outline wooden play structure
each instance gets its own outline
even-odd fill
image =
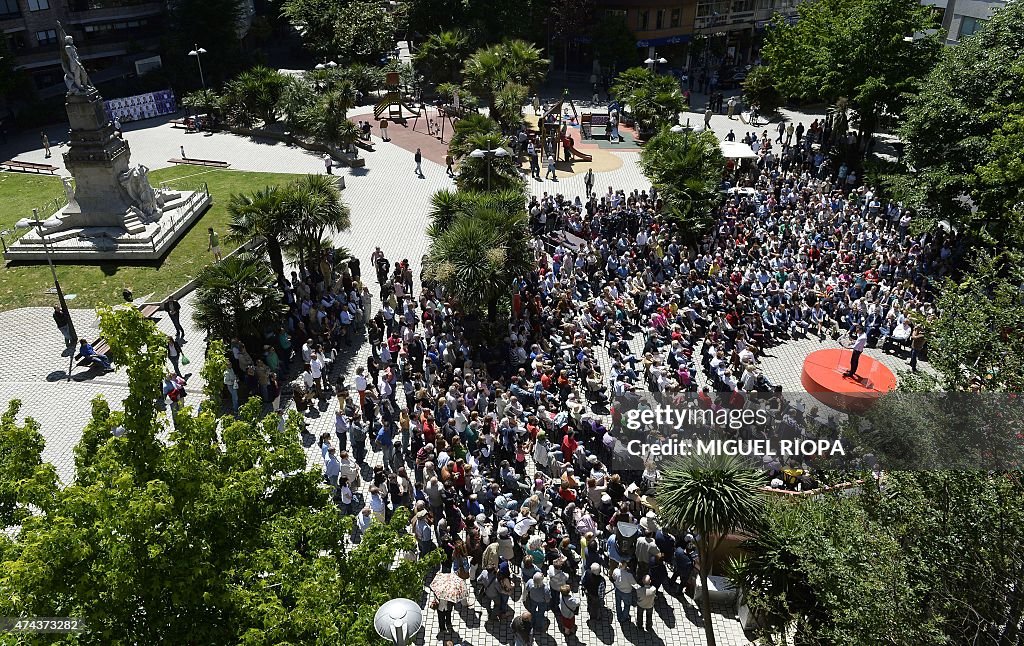
[[[582,139],[609,138],[610,120],[610,116],[606,113],[583,113],[580,119]]]
[[[556,160],[561,158],[560,153],[563,151],[574,158],[584,161],[591,161],[592,157],[575,149],[570,138],[567,133],[570,123],[580,123],[580,116],[566,89],[562,99],[557,102],[542,115],[539,121],[539,137],[546,156],[551,154]]]
[[[408,111],[412,115],[418,115],[419,111],[405,103],[400,90],[400,76],[398,72],[388,72],[386,76],[385,94],[381,101],[374,107],[374,118],[379,121],[387,111],[387,118],[392,121],[401,122],[405,120],[403,110]]]

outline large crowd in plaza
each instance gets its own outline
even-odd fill
[[[913,368],[926,341],[915,321],[935,315],[929,279],[947,272],[960,251],[955,235],[911,233],[911,214],[839,168],[832,169],[818,150],[823,130],[813,125],[806,138],[786,141],[755,133],[758,160],[745,166],[730,165],[722,184],[726,197],[713,226],[697,245],[690,245],[660,212],[661,203],[655,190],[605,190],[583,198],[547,194],[528,203],[536,268],[514,285],[508,332],[497,361],[470,342],[461,312],[439,286],[416,281],[408,259],[389,260],[379,247],[365,264],[324,257],[315,276],[293,275],[285,294],[290,308],[286,323],[255,349],[235,339],[224,381],[234,407],[251,394],[282,410],[280,376],[298,363],[301,375],[290,391],[297,410],[313,412],[317,401],[334,401],[335,433],[318,438],[327,480],[342,511],[356,516],[354,540],[373,522],[388,520],[397,508],[410,508],[418,555],[441,549],[444,570],[462,577],[490,620],[508,620],[519,644],[552,626],[571,634],[582,607],[594,618],[651,629],[652,609],[659,594],[693,595],[698,563],[692,533],[662,528],[645,495],[657,481],[657,469],[649,462],[642,471],[616,469],[616,451],[622,450],[614,402],[630,393],[649,392],[671,396],[696,391],[709,407],[717,393],[774,391],[773,378],[759,367],[765,349],[798,337],[836,338],[858,328],[887,351],[905,352]],[[366,339],[373,351],[349,382],[331,366],[339,352]],[[443,634],[452,631],[453,602],[439,597],[432,602]],[[765,484],[803,486],[780,472],[765,472]],[[614,590],[614,615],[604,607],[604,590]],[[513,600],[521,600],[527,612],[514,613]]]

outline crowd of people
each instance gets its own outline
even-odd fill
[[[644,392],[673,396],[691,393],[710,406],[717,396],[778,389],[760,363],[767,348],[794,338],[835,339],[859,327],[888,351],[906,351],[912,368],[926,343],[919,323],[936,314],[929,279],[948,273],[962,250],[954,234],[912,234],[911,214],[839,168],[834,170],[808,145],[779,143],[766,133],[746,135],[759,157],[747,168],[731,168],[723,178],[724,201],[708,234],[693,245],[661,213],[662,204],[655,189],[597,192],[574,198],[545,194],[528,202],[535,269],[514,283],[508,332],[497,353],[486,354],[466,330],[462,313],[438,285],[416,283],[409,260],[390,261],[378,247],[369,259],[375,277],[363,277],[358,259],[323,258],[313,275],[292,275],[285,291],[290,314],[257,352],[235,338],[224,380],[234,408],[251,394],[278,410],[291,363],[302,366],[291,395],[299,412],[333,409],[335,433],[319,437],[326,478],[342,511],[356,517],[354,540],[373,522],[387,521],[398,508],[409,508],[418,556],[441,549],[442,571],[459,575],[490,621],[508,620],[519,644],[551,626],[572,634],[582,607],[594,618],[652,629],[652,608],[660,594],[693,595],[698,561],[691,531],[662,528],[647,496],[659,477],[653,462],[625,469],[621,454],[621,401]],[[366,339],[373,350],[349,381],[331,367],[339,352]],[[765,484],[799,487],[792,464],[765,474]],[[442,632],[452,632],[452,601],[434,600]],[[605,590],[614,591],[614,614],[604,605]],[[813,125],[804,141],[821,140]],[[513,612],[513,601],[521,601],[527,612]]]

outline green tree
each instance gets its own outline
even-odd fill
[[[266,330],[277,326],[288,309],[274,272],[261,255],[247,252],[233,255],[203,268],[197,277],[198,285],[194,316],[196,325],[216,338],[226,340],[236,337],[249,340],[262,339]]]
[[[720,455],[697,455],[669,464],[663,471],[657,487],[657,499],[662,517],[669,527],[694,532],[699,555],[699,574],[702,585],[701,611],[708,646],[715,646],[716,642],[711,616],[711,604],[708,592],[708,578],[714,569],[713,556],[728,535],[741,528],[748,530],[755,528],[760,519],[763,502],[760,487],[764,484],[762,475],[735,457]]]
[[[747,102],[758,107],[759,111],[763,114],[773,113],[783,104],[783,99],[772,76],[770,68],[766,66],[756,66],[749,74],[743,84],[744,95]]]
[[[934,223],[944,219],[992,244],[1008,242],[1017,246],[1024,238],[1024,173],[1021,169],[1019,144],[1024,140],[1024,68],[1019,57],[1024,45],[1024,8],[1018,3],[1009,3],[972,36],[943,51],[937,64],[920,85],[920,92],[912,99],[899,133],[906,146],[906,162],[912,171],[896,185],[905,201],[921,208],[923,218]]]
[[[529,271],[533,259],[528,246],[530,235],[523,199],[517,211],[511,212],[505,209],[502,198],[491,200],[469,200],[466,207],[446,226],[434,226],[431,230],[431,243],[425,268],[425,277],[443,285],[447,293],[455,297],[466,311],[474,314],[486,311],[489,322],[497,321],[500,300],[510,296],[513,280]]]
[[[933,65],[942,47],[941,34],[923,35],[936,26],[932,9],[913,0],[821,0],[798,5],[799,20],[792,25],[778,17],[769,29],[762,55],[768,66],[770,75],[782,95],[807,101],[822,101],[832,104],[845,96],[858,114],[861,133],[865,137],[875,132],[884,114],[900,115],[905,107],[907,94],[915,92],[919,81]]]
[[[459,189],[479,192],[516,190],[522,191],[525,183],[520,172],[516,156],[508,149],[505,138],[497,135],[484,135],[474,134],[467,139],[466,143],[470,150],[493,151],[501,149],[505,151],[506,155],[487,158],[477,158],[468,153],[459,160],[456,184]]]
[[[476,137],[485,136],[500,136],[501,132],[499,125],[495,120],[482,114],[474,113],[456,121],[454,125],[454,131],[448,147],[449,152],[454,158],[459,159],[466,155],[476,147],[471,140]]]
[[[79,469],[76,481],[61,489],[49,484],[46,499],[37,499],[32,487],[18,488],[19,503],[31,514],[20,518],[17,528],[5,518],[0,547],[3,575],[0,579],[0,610],[6,615],[83,616],[90,630],[75,641],[86,644],[155,643],[247,644],[315,643],[343,646],[368,646],[379,643],[371,624],[378,605],[395,596],[419,597],[426,571],[440,562],[437,552],[416,563],[395,557],[415,546],[407,531],[408,511],[398,510],[390,524],[374,523],[357,548],[345,543],[353,519],[342,516],[330,501],[319,469],[309,471],[299,436],[302,420],[293,411],[282,428],[275,413],[260,419],[260,402],[253,399],[236,416],[217,417],[208,407],[186,407],[176,414],[168,443],[156,440],[166,430],[166,419],[156,410],[151,388],[159,385],[163,370],[163,335],[133,309],[101,312],[101,331],[110,342],[117,362],[128,369],[130,394],[123,411],[112,411],[101,398],[95,400],[93,417],[76,453]],[[23,480],[32,465],[40,465],[42,444],[36,433],[14,427],[12,415],[0,419],[0,444],[19,447],[20,473],[9,474]]]
[[[478,210],[488,210],[507,214],[513,218],[524,209],[525,197],[523,190],[513,189],[501,191],[482,192],[443,189],[432,195],[429,216],[431,222],[427,232],[429,237],[435,238],[448,229],[459,217],[470,216]]]
[[[460,30],[456,29],[432,34],[420,46],[414,57],[414,61],[417,67],[432,84],[438,84],[457,81],[461,70],[462,62],[471,50],[468,36]]]
[[[283,193],[275,186],[269,186],[249,194],[231,194],[227,207],[231,220],[228,226],[230,237],[234,241],[242,243],[258,240],[264,243],[271,267],[277,276],[279,285],[283,286],[286,278],[282,247],[288,239],[291,227],[283,206]]]
[[[6,410],[0,418],[0,526],[7,528],[20,525],[33,515],[33,508],[46,512],[52,508],[57,496],[57,476],[53,465],[42,462],[41,455],[45,442],[37,422],[28,418],[23,425],[18,425],[17,420],[21,405],[19,400],[13,400],[8,403]]]
[[[595,54],[603,68],[616,72],[621,67],[626,69],[639,59],[636,39],[630,30],[625,18],[607,14],[594,25],[592,38]]]
[[[672,126],[678,122],[679,113],[686,109],[686,103],[676,80],[670,76],[656,74],[647,68],[635,67],[625,71],[618,76],[611,90],[613,95],[619,100],[627,104],[636,122],[638,130],[644,138],[654,135],[662,126]]]
[[[343,56],[345,62],[378,63],[393,50],[396,29],[395,14],[384,0],[373,0],[369,2],[333,2],[326,0],[286,0],[282,6],[282,13],[300,33],[305,46],[317,55],[330,57]]]
[[[326,175],[306,175],[292,182],[286,189],[283,197],[282,206],[292,224],[289,246],[294,250],[301,266],[312,276],[315,272],[315,266],[320,260],[319,250],[325,235],[339,233],[348,229],[350,225],[350,210],[342,200],[334,178]]]
[[[263,66],[256,66],[239,74],[227,84],[223,102],[236,122],[249,127],[253,126],[258,119],[265,125],[271,125],[278,120],[284,95],[291,82],[288,76],[276,70]]]
[[[1007,250],[994,255],[979,251],[967,272],[957,280],[947,279],[943,284],[936,305],[940,313],[936,320],[929,324],[929,361],[942,375],[945,387],[951,390],[966,390],[973,379],[981,380],[988,389],[1021,392],[1024,388],[1024,340],[1019,332],[1024,328],[1024,295],[1021,290],[1024,280],[1021,251]]]
[[[508,112],[502,113],[497,109],[498,97],[506,88],[510,84],[525,86],[528,92],[540,85],[546,75],[548,61],[542,57],[541,50],[528,42],[517,40],[510,40],[478,50],[467,59],[463,68],[464,85],[469,91],[483,100],[492,114],[504,128],[516,125],[513,120],[504,120],[510,118]]]
[[[691,234],[703,232],[710,223],[713,210],[720,200],[719,189],[725,161],[718,141],[714,133],[709,131],[676,133],[665,127],[648,141],[641,152],[640,164],[645,173],[652,181],[665,203],[666,212]]]

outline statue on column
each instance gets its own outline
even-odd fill
[[[78,53],[72,37],[66,34],[62,25],[58,22],[62,42],[61,59],[65,83],[69,93],[78,94],[84,94],[93,88]]]

